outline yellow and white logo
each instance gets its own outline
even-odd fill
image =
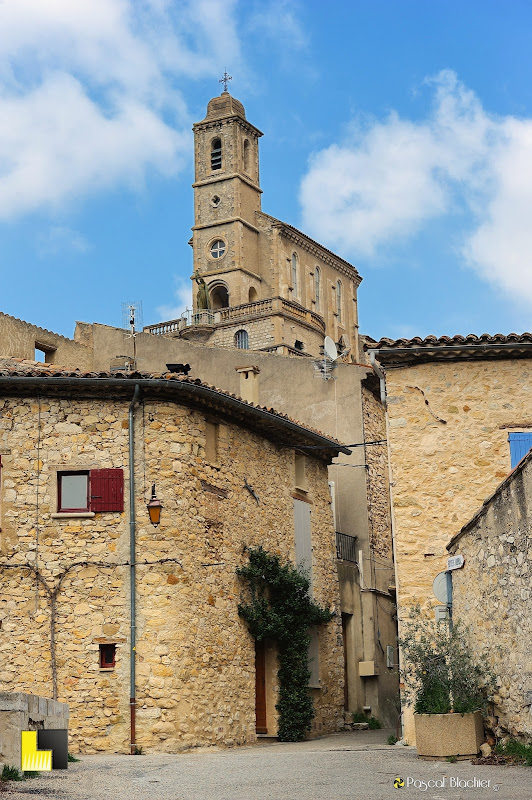
[[[52,750],[37,750],[37,731],[21,731],[21,771],[52,771]]]

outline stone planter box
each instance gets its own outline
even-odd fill
[[[482,713],[478,711],[473,713],[463,714],[458,713],[440,714],[414,714],[416,737],[416,744],[418,756],[428,758],[445,758],[451,756],[456,756],[464,758],[476,756],[480,750],[480,746],[484,740],[484,731]]]

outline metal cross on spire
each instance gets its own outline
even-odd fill
[[[225,69],[223,77],[219,80],[219,82],[224,84],[224,91],[227,92],[227,85],[228,81],[232,80],[232,76],[227,75],[227,70]]]

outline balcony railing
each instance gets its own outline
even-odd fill
[[[356,563],[356,543],[357,537],[346,534],[340,532],[336,532],[336,550],[338,559]]]
[[[180,318],[147,326],[143,330],[149,334],[170,336],[176,335],[185,328],[211,326],[219,324],[244,323],[254,318],[274,314],[283,314],[305,322],[325,334],[325,322],[319,314],[306,309],[298,303],[279,297],[275,297],[246,304],[213,310],[194,311],[187,309]]]
[[[170,335],[177,334],[184,329],[193,326],[200,327],[209,326],[213,327],[218,320],[217,313],[211,310],[201,310],[195,312],[187,308],[178,319],[167,321],[144,327],[143,332],[150,333],[156,335]]]

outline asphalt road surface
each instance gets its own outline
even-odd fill
[[[2,796],[16,800],[38,797],[66,800],[98,800],[105,797],[114,800],[135,800],[142,798],[153,800],[351,800],[358,797],[367,800],[425,800],[483,800],[492,797],[496,800],[532,800],[532,769],[525,767],[475,766],[468,762],[429,762],[418,759],[415,748],[386,745],[390,731],[361,731],[350,733],[341,733],[302,743],[271,743],[226,750],[207,748],[176,755],[103,755],[81,756],[80,763],[70,763],[67,771],[55,771],[21,783],[12,783]],[[405,785],[393,786],[399,777]]]

